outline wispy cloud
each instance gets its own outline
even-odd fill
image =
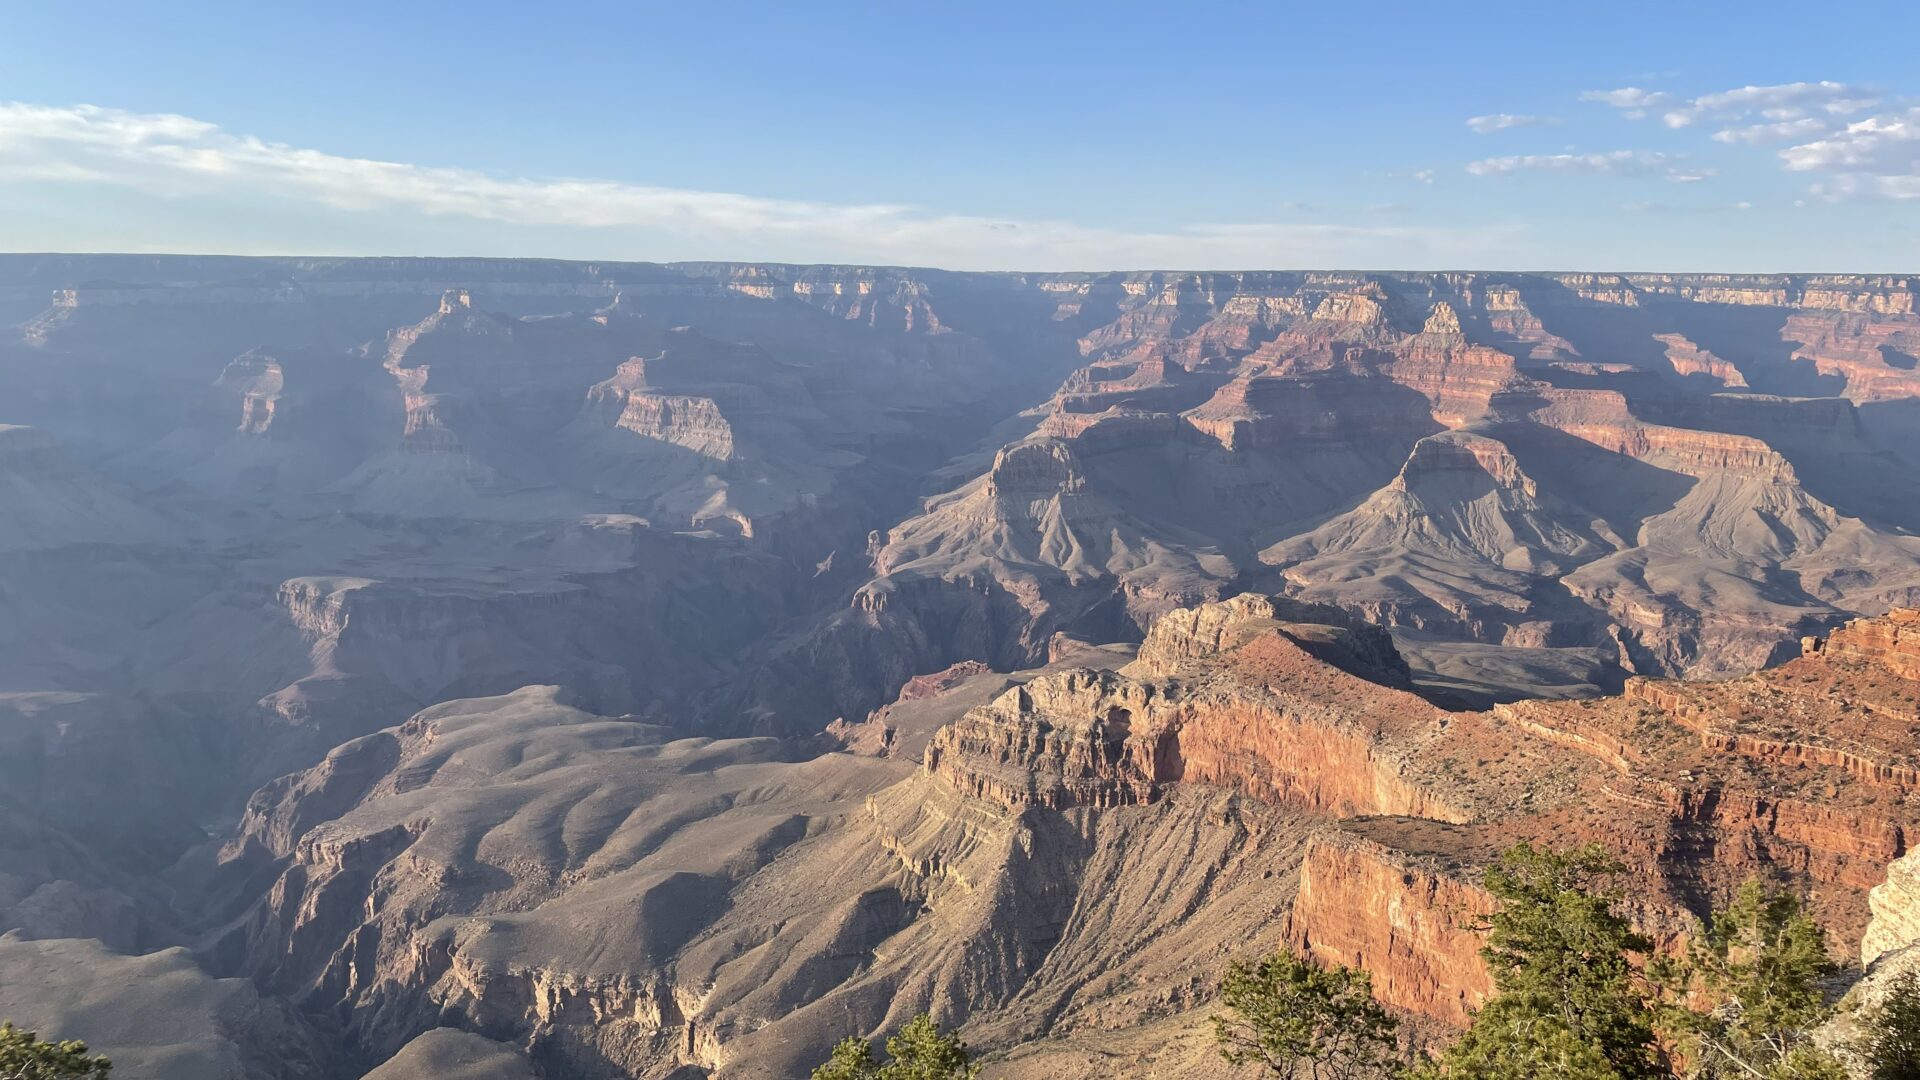
[[[1466,127],[1478,134],[1489,134],[1509,129],[1555,123],[1555,118],[1533,115],[1498,113],[1471,117],[1465,121]]]
[[[1622,111],[1629,118],[1638,119],[1647,115],[1650,110],[1662,107],[1674,99],[1672,95],[1662,91],[1654,91],[1632,86],[1608,90],[1590,90],[1580,94],[1580,100],[1600,103]]]
[[[1716,117],[1728,122],[1756,116],[1772,122],[1789,121],[1817,115],[1839,117],[1857,113],[1878,104],[1872,90],[1835,81],[1801,82],[1767,85],[1751,85],[1703,95],[1682,101],[1670,93],[1634,87],[1588,91],[1579,96],[1583,100],[1611,106],[1629,118],[1641,119],[1660,109],[1666,127],[1687,128],[1703,118]]]
[[[1825,120],[1812,117],[1803,117],[1796,119],[1785,119],[1772,122],[1728,128],[1716,132],[1712,137],[1715,141],[1751,145],[1763,145],[1789,142],[1808,137],[1823,134],[1830,130],[1830,126]]]
[[[1618,150],[1604,153],[1566,153],[1547,155],[1517,155],[1488,158],[1469,163],[1465,169],[1475,176],[1505,176],[1528,172],[1592,176],[1661,176],[1676,182],[1693,182],[1712,175],[1712,170],[1687,167],[1683,156],[1648,150]]]
[[[1827,197],[1876,196],[1905,200],[1920,198],[1920,108],[1911,108],[1862,119],[1822,138],[1786,148],[1779,153],[1787,169],[1794,171],[1835,173],[1834,180],[1820,189]]]
[[[1285,223],[1200,223],[1157,231],[1110,229],[1057,221],[1016,220],[930,211],[900,203],[847,204],[662,187],[599,179],[504,177],[469,169],[355,158],[234,134],[206,121],[172,114],[145,114],[92,106],[46,106],[0,102],[0,181],[113,185],[171,198],[243,195],[345,210],[461,218],[513,227],[641,231],[714,256],[767,257],[772,252],[825,261],[928,262],[960,268],[1095,268],[1161,266],[1437,265],[1509,256],[1521,244],[1517,227],[1441,228],[1383,224]]]
[[[1700,96],[1664,114],[1663,119],[1667,126],[1677,128],[1689,126],[1703,117],[1714,116],[1743,117],[1758,113],[1774,121],[1798,119],[1816,113],[1832,116],[1843,116],[1869,109],[1878,102],[1870,92],[1862,88],[1833,81],[1818,81],[1744,87]]]
[[[1621,203],[1620,208],[1628,212],[1639,213],[1682,215],[1710,215],[1731,212],[1742,212],[1752,210],[1754,205],[1748,201],[1729,203],[1680,203],[1639,200]]]
[[[1829,174],[1811,190],[1829,200],[1865,197],[1920,200],[1920,109],[1908,106],[1860,116],[1882,106],[1879,94],[1871,88],[1830,80],[1742,86],[1678,101],[1668,94],[1631,87],[1583,94],[1583,99],[1609,105],[1636,119],[1660,108],[1664,125],[1675,130],[1688,129],[1707,119],[1722,125],[1710,138],[1726,145],[1780,146],[1779,157],[1786,170]],[[1680,169],[1669,177],[1678,181],[1692,178]]]

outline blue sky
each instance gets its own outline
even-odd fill
[[[1906,4],[1283,4],[815,3],[534,4],[0,4],[0,248],[880,262],[1005,269],[1335,267],[1913,271],[1920,268],[1920,5]]]

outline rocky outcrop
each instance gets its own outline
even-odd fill
[[[1395,758],[1377,752],[1382,733],[1419,723],[1429,711],[1418,699],[1342,671],[1303,647],[1302,640],[1388,678],[1400,675],[1390,643],[1344,626],[1288,622],[1313,608],[1262,597],[1242,597],[1169,614],[1156,625],[1133,663],[1118,671],[1070,670],[1033,679],[937,733],[924,756],[927,770],[954,788],[1017,811],[1023,808],[1107,807],[1153,803],[1174,783],[1201,783],[1242,791],[1269,802],[1347,814],[1410,813],[1445,818],[1461,814],[1435,793],[1418,791],[1402,781]],[[1222,687],[1194,680],[1192,674],[1225,664]],[[1300,766],[1309,760],[1320,765],[1310,773]]]
[[[1823,656],[1831,660],[1865,663],[1879,666],[1896,675],[1907,679],[1920,680],[1920,612],[1909,609],[1891,612],[1885,618],[1852,620],[1824,638],[1809,638],[1804,640],[1803,651],[1807,656]]]
[[[1695,375],[1705,376],[1727,387],[1743,388],[1748,385],[1745,378],[1735,366],[1680,334],[1662,334],[1655,337],[1666,347],[1666,356],[1675,373],[1683,377]]]
[[[1869,891],[1917,826],[1900,788],[1857,784],[1846,765],[1699,734],[1752,726],[1764,710],[1862,759],[1898,764],[1904,723],[1875,710],[1916,685],[1884,667],[1820,650],[1774,671],[1722,684],[1639,684],[1631,696],[1450,714],[1384,682],[1402,680],[1389,639],[1335,611],[1282,598],[1247,595],[1165,614],[1124,666],[1076,666],[1072,650],[1052,670],[1001,676],[969,664],[910,680],[887,711],[907,738],[941,708],[992,694],[932,731],[921,759],[887,752],[789,760],[776,740],[690,741],[660,727],[573,710],[549,688],[445,705],[336,751],[324,764],[257,795],[227,871],[276,881],[218,940],[215,961],[350,1015],[354,1043],[376,1059],[449,1020],[493,1040],[525,1045],[545,1069],[603,1067],[654,1077],[685,1067],[761,1078],[816,1057],[838,1033],[897,1024],[896,1010],[933,1009],[990,1051],[1085,1038],[1113,1047],[1152,1025],[1199,1017],[1225,959],[1285,943],[1323,961],[1365,966],[1389,1003],[1444,1024],[1459,1024],[1490,989],[1471,922],[1491,909],[1478,876],[1501,849],[1521,839],[1555,846],[1600,839],[1627,861],[1632,915],[1664,942],[1685,931],[1692,913],[1758,873],[1801,890],[1836,941],[1860,933]]]
[[[1915,851],[1887,864],[1885,879],[1871,890],[1869,900],[1872,915],[1861,943],[1861,963],[1869,965],[1892,953],[1920,945],[1920,847]]]
[[[1791,317],[1781,331],[1782,338],[1796,345],[1792,359],[1808,364],[1831,384],[1837,381],[1839,393],[1860,403],[1911,398],[1920,388],[1920,317],[1904,310],[1887,318],[1868,314],[1798,314]],[[1912,304],[1911,293],[1903,295],[1904,304]]]

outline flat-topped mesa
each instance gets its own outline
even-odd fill
[[[1481,297],[1488,328],[1528,348],[1527,359],[1550,360],[1579,356],[1579,352],[1569,341],[1552,332],[1530,306],[1522,290],[1510,284],[1498,282],[1487,284]]]
[[[1480,951],[1485,939],[1470,927],[1494,911],[1497,903],[1477,883],[1441,858],[1334,832],[1312,841],[1302,860],[1298,889],[1286,918],[1286,934],[1290,948],[1322,963],[1361,967],[1371,975],[1374,995],[1386,1004],[1463,1028],[1494,990]]]
[[[1644,422],[1633,415],[1623,394],[1608,390],[1541,389],[1512,395],[1528,409],[1528,417],[1535,422],[1613,452],[1665,466],[1690,475],[1722,471],[1788,485],[1797,482],[1792,464],[1765,442],[1755,437],[1674,427]]]
[[[1536,482],[1524,473],[1509,447],[1494,439],[1468,432],[1446,432],[1418,441],[1391,487],[1405,491],[1422,477],[1455,473],[1482,474],[1502,488],[1511,489],[1529,499],[1538,495]]]
[[[1298,443],[1338,443],[1429,432],[1434,426],[1427,401],[1412,393],[1400,392],[1384,378],[1339,370],[1288,375],[1246,374],[1224,385],[1208,401],[1182,414],[1184,422],[1229,450],[1270,449]]]
[[[438,358],[432,354],[450,351],[427,348],[421,353],[414,352],[427,337],[445,330],[451,338],[464,338],[457,347],[471,353],[475,339],[505,339],[513,334],[512,320],[473,309],[469,291],[465,289],[450,289],[442,295],[436,311],[418,323],[388,331],[385,344],[385,357],[389,368],[417,367]],[[496,343],[488,352],[500,348]]]
[[[1676,333],[1653,335],[1665,348],[1665,355],[1675,374],[1683,377],[1695,375],[1705,376],[1731,388],[1745,388],[1748,384],[1743,374],[1732,364],[1686,337]]]
[[[997,498],[1045,498],[1077,491],[1084,487],[1085,479],[1073,449],[1069,444],[1057,439],[1039,439],[1004,447],[998,452],[988,475],[988,494]]]
[[[1339,608],[1276,596],[1245,593],[1225,600],[1167,612],[1153,623],[1127,672],[1138,676],[1161,677],[1175,673],[1182,665],[1233,651],[1262,635],[1278,631],[1329,664],[1389,687],[1410,686],[1408,665],[1393,646],[1391,635],[1380,627],[1358,620]]]
[[[236,358],[227,365],[216,382],[216,391],[239,398],[240,416],[237,430],[247,435],[266,435],[272,429],[285,383],[284,372],[279,360],[256,350]]]
[[[716,461],[731,460],[737,455],[733,428],[712,398],[644,393],[630,394],[615,426],[646,438],[677,446]]]
[[[1070,438],[1077,438],[1106,419],[1118,415],[1174,414],[1203,402],[1218,384],[1218,378],[1191,375],[1181,365],[1169,363],[1162,349],[1145,348],[1127,357],[1100,361],[1074,372],[1062,385],[1050,403],[1048,414],[1036,430],[1036,434]]]

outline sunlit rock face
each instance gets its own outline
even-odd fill
[[[1343,274],[1066,275],[1036,279],[1067,319],[1114,315],[1078,339],[1087,363],[1030,413],[1035,425],[879,537],[873,577],[848,613],[825,622],[795,655],[831,651],[895,656],[831,696],[825,712],[865,712],[892,688],[896,668],[930,670],[970,657],[1010,666],[1039,660],[1051,635],[1139,636],[1165,611],[1251,584],[1342,607],[1393,628],[1424,680],[1481,701],[1542,691],[1595,693],[1631,674],[1717,677],[1790,657],[1799,636],[1920,599],[1919,503],[1920,415],[1901,338],[1920,330],[1909,279],[1871,276]]]
[[[877,1032],[926,1007],[1005,1058],[1008,1076],[1110,1076],[1112,1059],[1193,1075],[1210,1056],[1201,1021],[1225,956],[1283,944],[1369,969],[1395,1005],[1453,1023],[1486,992],[1474,945],[1433,913],[1478,904],[1477,872],[1504,842],[1599,837],[1623,847],[1654,933],[1754,871],[1804,887],[1837,941],[1900,941],[1909,817],[1912,617],[1885,614],[1920,601],[1920,410],[1912,281],[1894,276],[1261,273],[963,274],[884,267],[4,255],[0,269],[0,537],[1,932],[16,931],[20,971],[61,955],[92,969],[179,946],[165,971],[252,981],[189,988],[197,1016],[251,1014],[264,1034],[199,1031],[180,1060],[326,1079],[480,1068],[504,1075],[795,1075],[847,1031]],[[114,976],[89,976],[60,993],[113,1008]]]
[[[1011,1063],[1102,1045],[1113,1062],[1205,1061],[1208,995],[1226,958],[1280,946],[1371,971],[1382,1000],[1441,1025],[1460,1025],[1491,989],[1468,916],[1492,910],[1479,877],[1511,843],[1606,842],[1624,858],[1629,913],[1668,947],[1699,912],[1757,874],[1800,893],[1838,946],[1905,933],[1904,866],[1886,867],[1916,829],[1914,751],[1894,706],[1920,690],[1894,663],[1846,653],[1839,640],[1769,672],[1721,683],[1636,681],[1625,695],[1584,702],[1528,702],[1483,713],[1446,712],[1405,691],[1406,671],[1383,633],[1329,608],[1249,594],[1167,613],[1132,656],[1084,648],[1047,670],[999,675],[963,667],[909,683],[885,715],[904,728],[948,698],[960,705],[918,753],[799,753],[791,740],[688,738],[666,726],[581,711],[550,686],[434,706],[256,794],[221,860],[225,876],[252,881],[251,900],[209,945],[208,962],[351,1020],[352,1039],[379,1058],[449,1025],[529,1052],[535,1063],[597,1075],[669,1076],[678,1068],[769,1078],[819,1060],[843,1030],[875,1031],[929,1008]],[[1912,614],[1854,624],[1853,640],[1873,640]]]

